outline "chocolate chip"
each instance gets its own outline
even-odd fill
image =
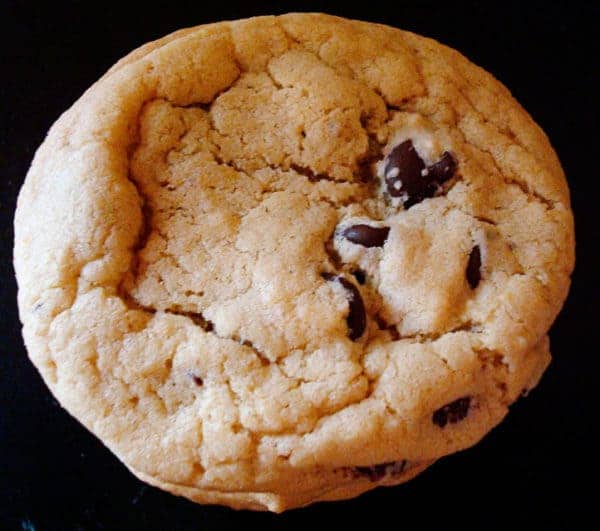
[[[473,247],[470,253],[466,269],[466,277],[469,284],[472,289],[474,289],[479,285],[481,278],[481,274],[480,270],[481,266],[481,256],[480,247],[477,245]]]
[[[379,247],[383,246],[388,236],[390,230],[389,227],[375,227],[364,224],[357,224],[346,228],[342,233],[343,237],[354,243],[367,247]]]
[[[384,168],[384,176],[388,193],[393,197],[400,198],[405,208],[409,208],[413,205],[420,202],[426,198],[433,197],[439,190],[442,184],[448,180],[454,175],[457,165],[453,156],[449,152],[445,151],[439,161],[427,168],[417,152],[411,140],[406,140],[392,149],[387,158]]]
[[[366,326],[366,312],[364,304],[358,288],[352,283],[343,277],[324,272],[320,275],[325,279],[331,281],[336,280],[344,287],[348,294],[349,312],[346,320],[349,331],[347,336],[353,341],[360,338],[364,333]]]
[[[401,474],[406,467],[407,461],[402,459],[401,461],[389,462],[371,466],[358,466],[353,468],[352,470],[355,475],[361,477],[366,477],[371,481],[375,482],[380,480],[387,476],[397,476]]]
[[[342,277],[338,277],[338,280],[344,288],[348,291],[349,309],[349,313],[346,320],[349,330],[349,338],[354,341],[362,336],[366,327],[366,310],[360,293],[356,286],[349,281]]]
[[[384,174],[388,192],[393,197],[401,197],[405,205],[410,201],[419,198],[416,202],[423,199],[425,191],[423,187],[427,184],[427,180],[422,178],[422,173],[425,168],[425,164],[418,154],[411,140],[407,140],[392,149],[388,156],[384,169]]]
[[[366,281],[366,276],[365,272],[359,269],[355,269],[352,273],[355,278],[360,285],[364,285]]]
[[[444,406],[433,413],[432,419],[433,423],[443,428],[449,423],[455,423],[464,419],[468,413],[471,401],[471,397],[462,397]]]
[[[203,384],[203,379],[199,376],[193,372],[189,371],[191,372],[188,372],[188,376],[192,379],[197,386],[202,386]]]

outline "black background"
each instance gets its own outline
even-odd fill
[[[94,2],[52,2],[44,3],[0,2],[0,228],[1,234],[0,291],[0,529],[44,530],[199,529],[257,526],[268,528],[332,524],[338,527],[354,524],[432,529],[460,526],[471,529],[530,526],[535,529],[579,529],[583,515],[597,513],[590,494],[596,480],[595,423],[598,419],[596,390],[598,345],[593,325],[600,294],[596,286],[598,196],[592,191],[599,179],[598,80],[599,62],[595,48],[600,24],[600,10],[591,3],[494,4],[474,2],[439,5],[429,2],[360,3],[356,9],[342,3],[224,2],[158,2],[142,4]],[[512,407],[508,419],[473,449],[444,459],[406,486],[377,490],[352,501],[317,505],[278,516],[199,506],[143,485],[126,470],[107,449],[58,406],[25,356],[16,309],[16,288],[12,266],[12,218],[17,193],[34,153],[52,122],[117,59],[138,45],[183,27],[225,19],[309,9],[385,23],[431,36],[457,49],[501,79],[547,132],[560,157],[570,183],[577,230],[577,265],[571,294],[551,333],[554,360],[538,389]],[[593,518],[586,528],[596,527],[598,520]]]

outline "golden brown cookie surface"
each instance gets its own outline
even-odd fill
[[[198,501],[279,510],[319,500],[352,496],[377,485],[403,482],[439,457],[474,444],[498,422],[522,391],[534,386],[549,361],[547,331],[566,295],[573,261],[573,229],[567,188],[559,162],[543,134],[498,82],[458,54],[430,40],[387,27],[317,15],[290,15],[217,24],[188,30],[149,45],[120,62],[61,117],[38,152],[18,202],[15,255],[21,315],[30,356],[61,403],[102,440],[142,479]]]

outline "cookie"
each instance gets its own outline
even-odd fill
[[[277,512],[319,501],[352,497],[377,486],[403,483],[443,456],[472,446],[504,418],[511,403],[536,385],[550,360],[547,332],[567,294],[574,258],[574,232],[566,180],[546,136],[498,81],[454,51],[426,38],[385,26],[314,14],[296,14],[220,23],[183,30],[138,49],[115,65],[55,123],[35,157],[19,197],[15,221],[15,259],[23,333],[30,357],[61,404],[101,440],[142,480],[195,501]]]

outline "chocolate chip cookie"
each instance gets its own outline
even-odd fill
[[[296,14],[220,23],[183,30],[146,45],[119,61],[56,122],[36,154],[19,198],[15,221],[15,259],[23,333],[30,357],[61,404],[100,439],[142,480],[198,502],[279,511],[319,501],[352,497],[377,486],[403,483],[443,456],[475,444],[506,415],[509,405],[537,384],[550,359],[547,332],[567,294],[574,258],[573,223],[565,177],[546,136],[498,81],[454,51],[429,39],[385,26],[314,14]]]

